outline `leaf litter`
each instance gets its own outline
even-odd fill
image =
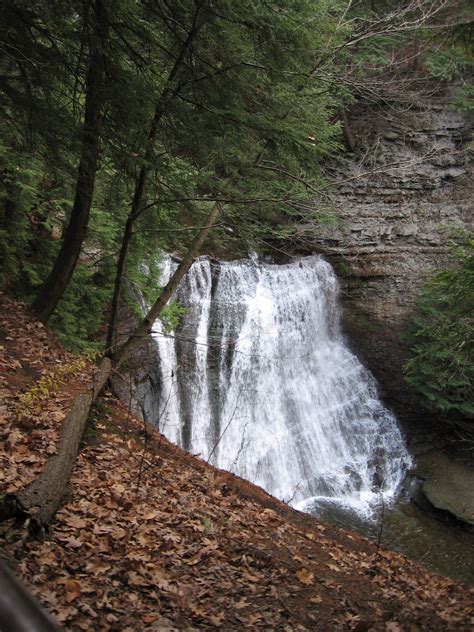
[[[13,570],[66,630],[140,631],[145,630],[298,630],[418,631],[472,630],[474,626],[473,590],[459,582],[436,575],[397,553],[376,549],[375,544],[355,534],[340,530],[290,508],[250,483],[215,468],[169,443],[164,437],[135,418],[109,393],[95,416],[95,428],[84,444],[71,479],[71,490],[43,542],[15,537],[12,523],[0,524],[0,545]],[[38,474],[55,445],[60,424],[73,397],[88,382],[88,364],[27,412],[19,410],[21,397],[41,375],[76,362],[78,357],[64,350],[42,325],[32,322],[24,306],[2,295],[0,363],[0,434],[1,494],[19,489]]]

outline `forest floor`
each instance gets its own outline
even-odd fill
[[[67,630],[165,631],[178,630],[378,630],[389,632],[428,630],[472,630],[474,626],[473,590],[458,582],[433,574],[397,553],[377,549],[376,544],[350,532],[337,529],[288,507],[252,484],[213,467],[169,443],[163,436],[129,415],[127,409],[108,393],[98,403],[70,483],[70,492],[43,540],[26,539],[23,531],[8,521],[0,524],[0,554],[29,589]],[[34,478],[54,449],[59,428],[74,394],[85,386],[91,367],[78,356],[65,351],[43,325],[33,322],[22,304],[0,295],[0,493],[16,491]]]

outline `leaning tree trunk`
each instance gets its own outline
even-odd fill
[[[49,523],[61,504],[73,468],[75,464],[80,444],[87,422],[91,408],[108,380],[111,370],[111,361],[107,358],[102,361],[94,374],[91,387],[87,392],[79,394],[75,399],[61,427],[56,454],[50,457],[45,467],[41,473],[33,482],[20,492],[6,497],[5,502],[7,515],[22,515],[30,519],[36,528],[41,528]]]
[[[63,295],[71,279],[78,260],[87,230],[95,183],[103,118],[102,113],[105,67],[105,50],[108,33],[108,19],[104,0],[95,0],[95,30],[92,40],[92,51],[86,81],[86,96],[81,155],[78,170],[74,202],[69,223],[66,230],[60,251],[52,269],[31,306],[32,311],[40,321],[47,322]]]
[[[150,334],[154,323],[161,313],[182,279],[188,271],[202,246],[209,232],[216,224],[221,214],[223,206],[221,202],[216,202],[207,218],[205,226],[201,229],[188,250],[182,259],[178,267],[147,314],[127,340],[112,357],[114,368],[119,368],[127,359],[135,347],[141,339]]]
[[[113,369],[117,368],[124,363],[140,339],[149,334],[154,322],[159,316],[183,277],[190,268],[210,230],[215,226],[222,211],[222,204],[216,201],[207,219],[206,224],[199,232],[176,270],[148,313],[124,344],[116,353],[112,360],[104,358],[97,368],[88,391],[76,397],[62,425],[56,454],[51,456],[42,472],[31,484],[19,492],[7,496],[0,505],[0,519],[15,516],[28,520],[32,530],[37,532],[47,527],[63,500],[72,470],[76,462],[80,444],[92,406],[109,379]]]

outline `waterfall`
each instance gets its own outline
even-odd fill
[[[259,485],[278,498],[304,509],[326,503],[337,503],[369,516],[382,491],[386,503],[394,497],[410,460],[395,418],[378,399],[375,380],[348,347],[340,327],[337,279],[330,265],[319,256],[310,256],[282,265],[260,262],[256,258],[216,264],[204,257],[195,262],[178,291],[178,300],[188,311],[175,333],[167,334],[160,323],[154,330],[158,353],[160,384],[159,419],[153,420],[169,439],[214,464]],[[167,260],[165,276],[170,274],[173,264]]]

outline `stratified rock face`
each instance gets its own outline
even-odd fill
[[[350,124],[357,143],[356,152],[345,154],[331,171],[334,184],[334,209],[338,217],[335,222],[316,226],[302,226],[298,250],[316,250],[325,254],[342,277],[345,301],[346,327],[356,348],[380,382],[386,400],[396,411],[402,420],[409,421],[419,414],[403,381],[401,370],[408,351],[399,337],[415,307],[421,282],[435,269],[449,265],[450,255],[446,248],[449,237],[449,228],[456,224],[473,228],[473,166],[469,149],[470,123],[466,116],[449,107],[449,99],[440,97],[425,108],[394,106],[392,111],[388,104],[375,111],[355,113]]]

